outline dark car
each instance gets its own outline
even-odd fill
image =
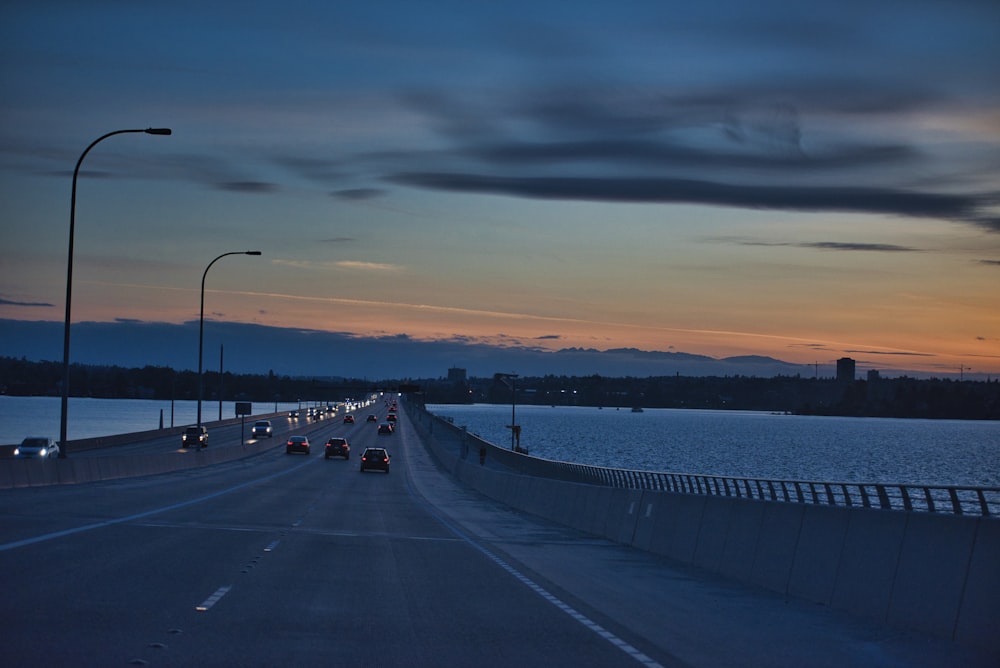
[[[389,413],[387,416],[386,420],[390,423],[395,423],[397,420],[397,415],[394,413]]]
[[[392,424],[387,423],[383,423],[378,426],[378,435],[391,435],[394,431]]]
[[[27,437],[22,440],[21,444],[14,449],[13,454],[15,458],[30,458],[46,459],[59,456],[59,445],[53,440],[46,437]]]
[[[308,455],[311,452],[310,443],[306,436],[298,435],[294,435],[289,437],[286,443],[286,454],[290,454],[294,452],[302,452]]]
[[[327,442],[325,446],[324,458],[328,459],[334,456],[341,456],[345,459],[348,459],[350,454],[350,446],[348,442],[345,438],[335,437],[331,437]]]
[[[344,416],[343,421],[344,424],[353,424],[355,423],[355,419],[354,415],[350,414],[348,414]]]
[[[267,420],[259,420],[254,425],[252,429],[252,437],[254,438],[269,437],[267,438],[273,437],[273,430],[271,422]]]
[[[366,419],[367,422],[377,422],[377,416],[374,414],[369,414]]]
[[[208,435],[207,428],[203,426],[195,426],[186,428],[182,435],[182,447],[188,448],[193,447],[206,447],[208,443]]]
[[[360,471],[363,472],[369,469],[378,470],[382,470],[388,474],[390,466],[390,457],[388,451],[383,448],[366,448],[361,458]]]

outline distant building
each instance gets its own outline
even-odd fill
[[[851,358],[845,357],[837,360],[837,381],[840,383],[854,383],[856,376],[856,362]]]
[[[867,372],[867,381],[870,383],[877,383],[880,379],[880,374],[878,370],[872,369]]]
[[[466,383],[467,377],[467,370],[463,368],[455,368],[453,367],[448,370],[447,378],[449,382],[456,384],[462,384]]]

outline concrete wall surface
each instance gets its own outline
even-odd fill
[[[930,634],[1000,655],[1000,518],[757,500],[735,497],[620,488],[547,478],[513,469],[514,453],[481,440],[429,414],[414,411],[414,421],[432,452],[460,480],[495,500],[544,518],[741,581],[845,611],[896,627]],[[456,447],[478,453],[481,446],[487,448],[486,464],[479,465],[478,455],[460,461],[455,457]]]

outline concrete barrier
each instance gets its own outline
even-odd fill
[[[910,513],[907,518],[887,616],[890,625],[931,633],[939,629],[954,628],[957,618],[979,522],[977,518]],[[997,619],[996,633],[1000,633],[1000,619]],[[1000,561],[993,565],[1000,571]]]
[[[606,522],[602,535],[607,538],[623,544],[633,544],[638,519],[643,507],[642,503],[644,492],[640,490],[626,489],[612,489],[611,497],[608,505]]]
[[[523,471],[514,470],[518,455],[489,444],[486,466],[471,457],[457,468],[459,480],[497,500],[547,519],[782,594],[830,606],[881,623],[947,638],[1000,658],[1000,519],[990,516],[969,516],[767,500],[689,493],[631,489],[547,477],[537,463],[527,461]],[[425,416],[420,423],[429,450],[442,461],[454,458],[453,447],[430,434],[447,435],[448,427]],[[473,450],[478,452],[478,442],[469,434]]]
[[[746,576],[746,581],[773,591],[787,593],[799,541],[802,510],[797,504],[773,503],[760,503],[762,510],[759,532],[752,568]],[[764,537],[771,537],[770,541]]]
[[[1000,644],[1000,615],[997,610],[1000,599],[1000,558],[1000,521],[988,521],[980,520],[977,527],[962,598],[955,625],[954,640],[974,647],[995,648]]]
[[[781,541],[787,546],[791,544],[792,563],[784,561],[773,569],[768,580],[759,580],[760,584],[776,591],[786,591],[790,595],[826,605],[832,605],[839,563],[842,557],[851,512],[848,508],[823,506],[806,506],[802,504],[774,504],[771,515],[781,508],[788,508],[787,523],[767,526],[765,534],[775,541]],[[787,582],[787,589],[782,590],[779,581],[783,577]],[[787,568],[782,576],[783,567]]]
[[[744,503],[735,498],[730,505],[728,523],[718,571],[725,576],[747,582],[751,581],[757,556],[759,544],[763,535],[762,527],[766,504],[758,502]]]
[[[37,460],[0,458],[0,489],[7,488],[79,483],[158,474],[233,460],[261,452],[277,445],[269,444],[265,447],[260,443],[253,446],[213,448],[203,450],[123,456],[114,454],[114,445],[132,444],[169,435],[179,436],[186,426],[72,441],[68,443],[67,453],[107,448],[110,456]],[[242,418],[232,418],[221,421],[206,423],[210,428],[241,423]],[[269,419],[285,415],[281,412],[258,415],[246,420]],[[5,446],[11,455],[15,446]]]
[[[907,518],[907,514],[898,512],[860,511],[850,514],[831,604],[835,607],[875,621],[885,622],[894,578],[898,565]]]

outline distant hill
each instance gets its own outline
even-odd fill
[[[237,373],[274,373],[292,376],[341,376],[361,378],[434,378],[446,375],[450,367],[466,368],[470,376],[490,376],[499,370],[534,376],[557,375],[578,376],[596,374],[616,377],[745,375],[763,377],[814,373],[813,367],[789,363],[767,357],[748,356],[719,359],[682,352],[648,351],[631,348],[605,350],[568,348],[553,352],[527,347],[502,347],[453,341],[421,342],[404,335],[366,338],[340,333],[215,321],[205,323],[204,369],[218,370],[221,345],[225,370]],[[178,325],[152,322],[120,321],[108,323],[83,322],[72,324],[71,360],[78,363],[132,367],[169,366],[178,369],[197,369],[198,321]],[[62,359],[63,323],[0,319],[0,355],[37,361]],[[832,370],[820,370],[832,377]]]

